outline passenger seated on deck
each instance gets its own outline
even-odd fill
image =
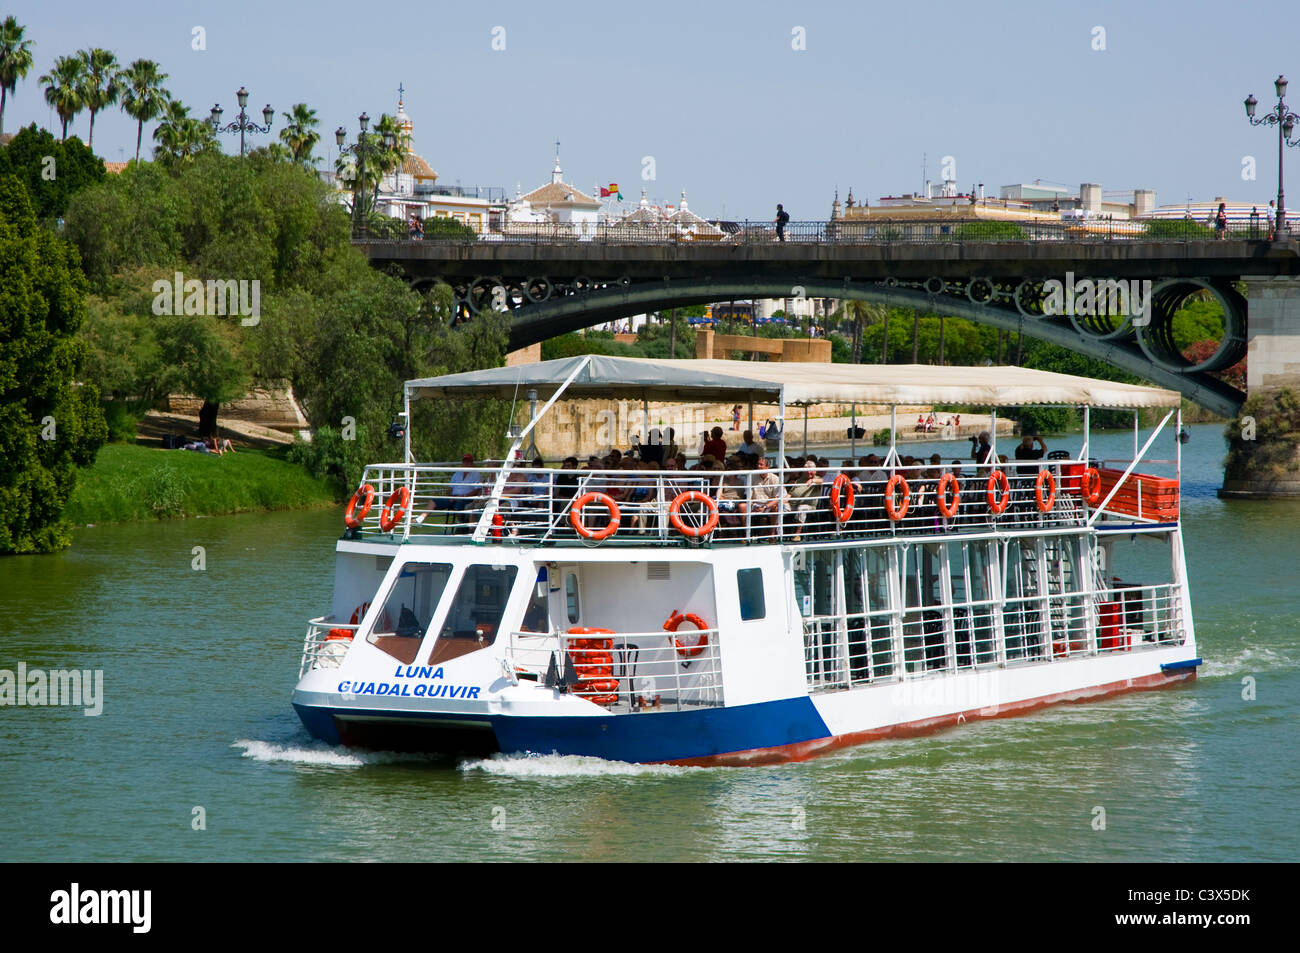
[[[824,482],[814,460],[809,460],[803,464],[804,479],[790,490],[790,496],[793,508],[793,517],[796,531],[793,538],[796,542],[800,540],[809,513],[816,508],[820,499]]]
[[[727,472],[718,495],[718,505],[720,517],[720,523],[723,527],[738,528],[745,525],[748,508],[747,491],[741,471],[737,468]]]

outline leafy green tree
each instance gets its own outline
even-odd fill
[[[83,318],[84,279],[78,269],[76,250],[38,225],[24,186],[13,176],[0,177],[0,349],[0,553],[47,552],[67,545],[71,534],[61,515],[74,487],[77,468],[91,465],[107,431],[94,386],[78,386],[84,351],[75,336]]]
[[[988,220],[969,222],[958,226],[953,233],[954,240],[962,241],[1027,241],[1027,235],[1022,227],[1012,222]]]
[[[93,151],[93,134],[96,115],[101,110],[116,103],[121,91],[118,78],[120,70],[115,54],[101,48],[92,48],[79,52],[83,65],[79,95],[80,100],[90,114],[90,124],[87,144]]]
[[[0,153],[0,175],[11,174],[22,180],[29,193],[38,219],[48,221],[61,216],[66,210],[73,195],[90,186],[103,181],[106,175],[102,161],[86,146],[75,138],[61,143],[48,131],[39,129],[33,124],[20,131]]]
[[[0,25],[0,134],[3,134],[3,117],[8,94],[15,92],[17,81],[25,77],[33,65],[32,46],[34,41],[24,38],[25,27],[20,25],[13,16],[7,16]]]
[[[68,123],[86,106],[80,97],[84,85],[83,74],[86,65],[79,55],[58,57],[50,73],[43,74],[38,81],[45,86],[44,97],[48,105],[55,109],[61,119],[61,141],[66,141]]]
[[[1187,217],[1181,220],[1173,219],[1157,219],[1146,222],[1144,226],[1144,237],[1150,240],[1180,240],[1213,238],[1215,233],[1213,228]]]
[[[137,121],[137,146],[135,158],[139,161],[144,123],[152,121],[162,115],[171,99],[170,92],[161,85],[169,76],[161,72],[157,63],[147,59],[136,59],[119,76],[121,91],[121,107],[129,116]]]
[[[156,338],[162,365],[166,370],[162,385],[165,392],[193,395],[204,401],[199,413],[199,434],[206,437],[215,434],[219,405],[246,394],[250,383],[247,365],[235,336],[243,331],[241,326],[214,316],[194,316],[179,315],[158,317]]]
[[[113,275],[143,267],[158,266],[159,273],[150,277],[143,287],[147,290],[153,280],[180,263],[180,243],[183,212],[179,184],[166,170],[154,163],[132,164],[118,176],[108,176],[100,183],[77,193],[69,202],[65,218],[65,235],[78,247],[84,271],[93,288],[107,296]]]

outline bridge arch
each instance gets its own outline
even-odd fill
[[[1246,395],[1208,373],[1234,364],[1245,352],[1245,301],[1226,282],[1183,279],[1159,283],[1153,290],[1150,325],[1133,328],[1130,320],[1114,325],[1089,325],[1076,319],[1043,315],[1041,288],[1019,282],[977,277],[955,283],[935,278],[911,282],[773,278],[719,282],[707,278],[598,284],[587,280],[575,288],[556,285],[550,298],[515,306],[509,347],[524,347],[564,333],[644,313],[732,299],[814,297],[855,300],[955,317],[1040,339],[1105,362],[1184,395],[1193,402],[1223,416],[1235,416]],[[1209,290],[1224,306],[1225,336],[1219,348],[1209,360],[1193,366],[1178,354],[1168,330],[1170,316],[1194,291]],[[517,295],[506,294],[514,305]]]

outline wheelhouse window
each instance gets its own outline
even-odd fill
[[[437,641],[432,650],[428,664],[436,664],[492,644],[495,640],[517,573],[517,566],[470,565],[466,570],[449,608]]]
[[[758,568],[737,570],[737,581],[740,611],[742,621],[758,620],[765,618],[765,605],[762,570]]]
[[[413,662],[451,574],[451,565],[408,562],[402,568],[387,596],[367,638],[372,644],[406,664]]]

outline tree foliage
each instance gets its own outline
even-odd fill
[[[90,465],[107,434],[95,387],[78,385],[84,350],[75,336],[82,321],[85,286],[73,248],[38,225],[24,185],[14,176],[0,176],[0,553],[47,552],[67,545],[71,536],[61,514],[74,486],[77,467]]]
[[[47,221],[63,215],[73,195],[89,186],[103,181],[106,175],[102,161],[76,137],[60,143],[49,131],[39,129],[33,124],[20,131],[0,153],[0,176],[10,174],[19,178],[27,189],[38,220]]]

